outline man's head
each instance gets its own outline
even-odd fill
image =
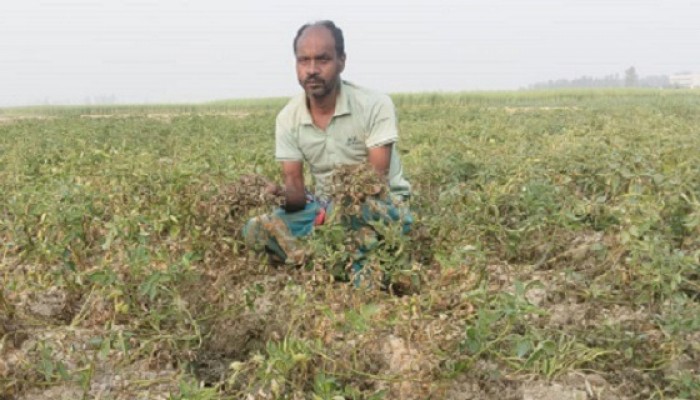
[[[344,47],[344,41],[342,32],[332,21],[320,21],[302,26],[298,31],[294,41],[294,49],[296,60],[296,68],[298,80],[308,96],[318,98],[322,98],[330,94],[340,81],[340,74],[344,69],[346,57]]]

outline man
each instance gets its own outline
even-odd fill
[[[285,195],[284,207],[268,215],[252,219],[246,226],[243,233],[248,246],[264,245],[267,249],[291,264],[303,263],[304,252],[297,247],[294,238],[310,234],[328,206],[331,175],[335,167],[348,164],[369,163],[380,177],[387,180],[393,200],[401,202],[410,196],[410,184],[404,179],[400,161],[395,146],[398,136],[394,105],[388,96],[375,93],[341,80],[340,75],[344,70],[346,57],[342,32],[331,20],[302,25],[293,41],[297,76],[304,93],[292,99],[279,114],[276,121],[276,158],[281,164],[284,188],[271,184],[267,192]],[[314,197],[305,192],[303,169],[304,162],[308,163],[315,182]],[[392,220],[402,219],[406,231],[411,222],[410,215],[399,216],[394,204],[385,204],[383,209],[389,211]],[[376,215],[370,215],[364,223],[384,217]]]

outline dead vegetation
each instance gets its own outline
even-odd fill
[[[334,178],[336,211],[311,239],[298,241],[310,258],[300,267],[275,266],[243,245],[239,232],[246,219],[272,210],[280,199],[264,194],[268,179],[278,171],[269,154],[271,112],[263,118],[159,121],[147,118],[30,120],[0,126],[3,171],[0,176],[0,399],[115,398],[230,399],[637,399],[696,398],[699,394],[700,336],[698,274],[700,214],[697,149],[697,97],[646,98],[638,94],[609,104],[600,99],[579,100],[566,112],[503,112],[504,107],[554,107],[558,105],[448,104],[444,113],[434,103],[401,104],[404,160],[416,193],[410,204],[415,220],[409,235],[402,235],[393,224],[373,223],[371,231],[358,232],[346,229],[370,198],[389,197],[371,170],[345,167]],[[358,248],[373,244],[363,257],[366,273],[359,282],[352,276]],[[425,132],[441,132],[438,142]]]

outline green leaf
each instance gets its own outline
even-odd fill
[[[517,343],[516,348],[516,354],[518,358],[522,358],[532,349],[532,345],[529,340],[523,339],[522,339]]]
[[[103,340],[98,353],[98,358],[102,360],[106,360],[109,355],[111,348],[111,344],[110,340]]]

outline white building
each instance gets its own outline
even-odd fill
[[[700,74],[686,73],[682,73],[680,74],[675,74],[670,76],[670,84],[675,87],[684,88],[700,88]]]

